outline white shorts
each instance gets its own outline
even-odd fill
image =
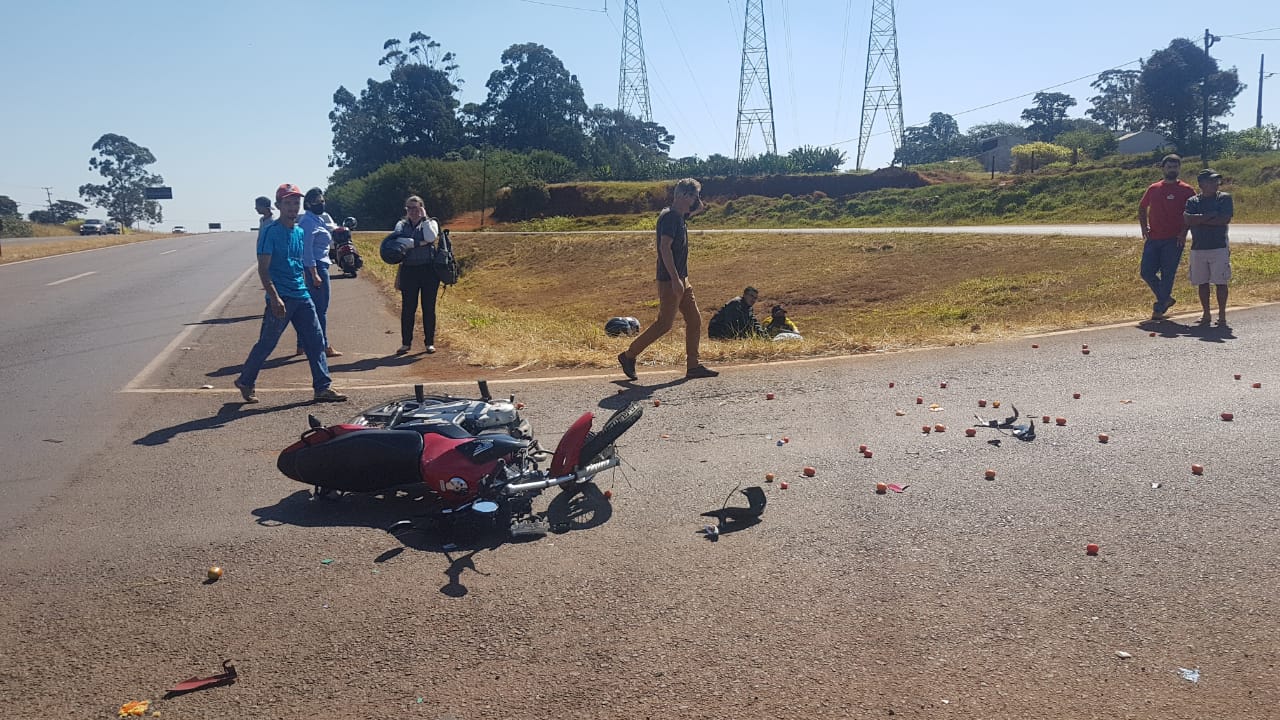
[[[1190,255],[1189,278],[1192,285],[1212,284],[1217,285],[1227,285],[1231,277],[1231,272],[1229,248],[1217,248],[1219,249],[1198,250],[1192,249]]]

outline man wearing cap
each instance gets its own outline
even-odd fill
[[[333,390],[324,351],[324,342],[314,305],[307,288],[303,268],[305,251],[304,232],[296,223],[303,195],[297,186],[285,183],[276,190],[276,206],[280,214],[278,219],[260,231],[258,243],[258,275],[266,292],[266,305],[259,339],[251,350],[240,375],[234,382],[246,403],[258,403],[255,391],[257,376],[286,328],[293,325],[303,345],[311,370],[315,401],[337,402],[346,401],[347,397]]]
[[[332,243],[332,237],[325,207],[324,191],[314,186],[305,194],[303,205],[305,212],[298,220],[298,225],[303,229],[305,248],[303,263],[309,293],[315,306],[327,358],[338,357],[342,354],[333,348],[327,333],[327,311],[330,301],[331,285],[328,271],[330,264],[329,250]],[[299,336],[298,354],[302,354],[304,347]]]
[[[1161,166],[1164,178],[1148,187],[1139,204],[1138,219],[1145,243],[1139,273],[1155,295],[1152,320],[1161,319],[1176,301],[1171,294],[1177,270],[1185,244],[1187,229],[1183,217],[1186,201],[1196,193],[1191,186],[1179,180],[1181,157],[1172,153],[1162,158]]]
[[[1231,194],[1219,192],[1221,174],[1207,168],[1200,171],[1197,177],[1200,192],[1186,202],[1184,217],[1192,236],[1189,276],[1191,283],[1197,287],[1203,313],[1200,323],[1207,325],[1211,320],[1209,284],[1215,285],[1218,310],[1218,326],[1226,326],[1225,309],[1228,297],[1228,285],[1231,275],[1228,236],[1228,226],[1232,219],[1234,209]]]

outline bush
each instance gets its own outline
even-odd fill
[[[1072,151],[1064,147],[1045,142],[1034,142],[1015,146],[1011,149],[1012,161],[1012,172],[1016,173],[1033,172],[1038,168],[1056,162],[1068,162],[1072,156]]]
[[[505,221],[516,221],[529,219],[545,214],[550,204],[550,194],[545,183],[538,181],[528,181],[501,188],[497,193],[493,215],[497,219]]]
[[[0,217],[0,237],[28,237],[32,235],[32,229],[31,224],[17,215],[5,215]]]

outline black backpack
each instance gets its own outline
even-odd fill
[[[437,240],[433,262],[433,268],[440,282],[447,286],[456,284],[460,274],[458,265],[452,251],[449,229],[441,229]]]

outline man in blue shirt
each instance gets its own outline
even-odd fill
[[[332,238],[325,208],[325,198],[322,188],[312,187],[305,195],[303,205],[305,212],[298,220],[298,225],[303,229],[305,248],[303,263],[308,290],[316,309],[327,358],[338,357],[342,354],[333,348],[327,334],[327,311],[330,302],[331,288],[328,270],[330,265],[329,249],[332,242]],[[302,354],[304,348],[300,337],[297,354]]]
[[[266,305],[259,339],[251,350],[240,375],[234,382],[246,403],[258,403],[255,391],[257,376],[287,326],[293,324],[303,345],[311,369],[315,401],[344,402],[348,397],[333,390],[324,351],[324,341],[314,305],[305,283],[303,265],[305,247],[303,229],[296,224],[303,195],[297,186],[285,183],[276,190],[276,206],[280,213],[279,219],[260,231],[257,252],[259,277],[266,292]]]
[[[1233,201],[1230,194],[1219,191],[1221,175],[1212,169],[1207,168],[1200,171],[1197,177],[1200,193],[1189,198],[1185,204],[1184,221],[1189,228],[1193,238],[1189,276],[1192,284],[1196,285],[1203,313],[1200,323],[1208,326],[1211,319],[1209,284],[1215,285],[1218,310],[1218,325],[1226,327],[1227,323],[1225,313],[1228,297],[1228,284],[1231,274],[1228,228],[1234,213]]]

